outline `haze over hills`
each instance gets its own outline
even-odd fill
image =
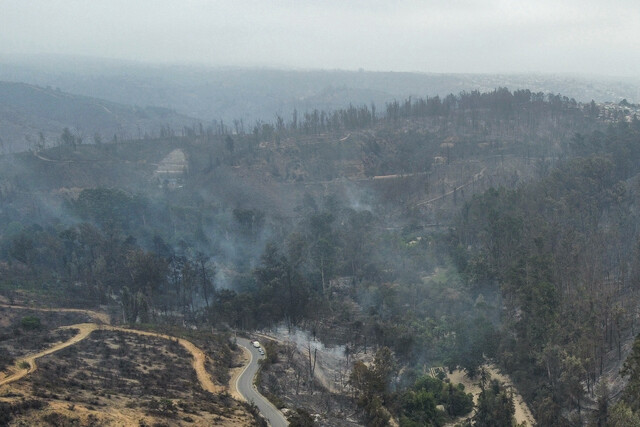
[[[587,424],[586,417],[609,415],[601,406],[604,392],[616,396],[618,408],[640,417],[630,398],[635,381],[620,371],[640,350],[634,342],[640,297],[640,255],[637,249],[640,197],[640,125],[631,82],[585,80],[543,76],[438,75],[427,74],[160,67],[98,61],[58,62],[1,69],[3,76],[31,82],[0,82],[0,135],[6,155],[0,156],[0,301],[21,301],[21,307],[9,307],[13,324],[0,325],[0,369],[16,372],[27,349],[15,329],[37,344],[61,332],[51,324],[36,334],[27,331],[40,316],[17,317],[29,299],[64,307],[111,311],[114,331],[134,333],[132,328],[175,328],[167,337],[188,335],[204,348],[213,327],[221,345],[208,346],[207,354],[221,361],[200,416],[236,408],[246,426],[260,415],[218,395],[217,390],[232,390],[231,369],[244,366],[231,329],[251,334],[268,328],[274,341],[266,345],[258,389],[292,420],[312,414],[323,426],[388,425],[393,417],[399,426],[442,424],[472,415],[475,426],[521,423],[559,426]],[[0,404],[36,423],[48,416],[113,421],[111,409],[130,409],[127,420],[151,416],[163,419],[191,418],[192,408],[169,399],[189,401],[190,387],[181,384],[168,393],[164,384],[170,376],[139,377],[159,398],[135,395],[123,384],[114,392],[128,403],[98,405],[75,391],[110,394],[113,386],[74,373],[72,383],[46,360],[41,371],[9,389],[34,398],[31,404],[47,408],[47,416],[25,407],[12,394]],[[81,360],[69,359],[69,367],[112,354],[95,351],[100,340],[80,340]],[[111,379],[128,374],[127,362],[98,373]],[[168,372],[189,357],[178,353],[161,362]],[[62,382],[61,396],[37,391]],[[501,381],[482,385],[485,370]],[[131,347],[164,346],[131,340]],[[512,396],[503,383],[513,384],[521,397]],[[130,363],[150,365],[144,354]],[[457,386],[466,371],[469,388]],[[84,416],[67,409],[81,404]],[[590,98],[627,102],[595,103]],[[533,88],[509,91],[523,83]],[[138,352],[122,350],[124,359]]]
[[[101,142],[123,139],[141,138],[145,136],[159,135],[163,128],[180,129],[184,126],[191,126],[197,121],[169,109],[156,107],[132,107],[105,100],[78,95],[74,95],[61,91],[29,84],[4,82],[0,82],[0,146],[0,152],[10,152],[21,151],[39,146],[51,146],[58,143],[64,129],[69,128],[77,142]]]
[[[512,90],[524,88],[537,92],[560,94],[581,102],[618,102],[625,98],[632,103],[640,102],[640,82],[636,79],[624,78],[542,74],[450,74],[329,70],[285,70],[265,68],[219,68],[196,65],[155,65],[124,61],[68,56],[6,56],[0,57],[0,80],[23,82],[56,88],[70,93],[104,99],[128,105],[151,105],[173,109],[180,113],[209,123],[214,120],[223,120],[229,124],[235,119],[243,119],[245,124],[251,124],[256,120],[273,121],[276,114],[288,117],[295,108],[300,112],[315,109],[328,111],[354,105],[375,103],[380,107],[394,99],[402,100],[410,96],[444,96],[472,90],[489,91],[499,87],[507,87]]]
[[[640,10],[632,0],[404,1],[241,2],[228,0],[152,0],[95,2],[60,0],[2,1],[0,26],[0,425],[103,426],[416,427],[420,426],[509,427],[640,427],[640,58],[637,54]]]
[[[532,413],[540,425],[555,425],[549,421],[601,414],[594,382],[607,383],[612,396],[627,393],[625,378],[618,373],[632,350],[639,298],[640,257],[637,251],[640,196],[640,124],[629,105],[578,103],[565,96],[502,89],[388,103],[375,112],[368,104],[338,110],[313,112],[235,131],[230,125],[211,132],[200,126],[157,138],[90,144],[65,143],[38,151],[0,156],[0,297],[26,305],[29,298],[47,305],[111,311],[115,328],[168,327],[208,343],[212,326],[229,346],[216,385],[227,390],[229,369],[242,365],[230,328],[249,333],[270,328],[277,341],[267,345],[259,390],[292,416],[314,413],[322,426],[387,425],[392,416],[402,427],[446,422],[489,410],[491,402],[475,400],[464,388],[445,382],[441,366],[464,369],[472,382],[481,381],[486,362],[500,367],[511,379]],[[55,416],[80,417],[63,409],[75,404],[104,420],[118,407],[171,420],[189,416],[190,406],[165,403],[164,411],[148,396],[133,396],[123,384],[115,391],[127,404],[99,400],[104,408],[69,389],[111,394],[110,383],[75,375],[58,395],[33,392],[34,401]],[[53,118],[66,114],[60,99],[90,108],[88,117],[68,107],[86,122],[112,104],[22,84],[6,84],[6,94],[27,92],[11,106]],[[27,336],[35,320],[12,314],[13,324],[2,326],[0,369],[18,369],[26,340],[15,338],[15,327]],[[506,405],[490,419],[514,420],[512,397],[498,382],[484,389]],[[44,364],[40,376],[27,373],[24,381],[47,388],[69,378]],[[141,384],[154,384],[156,396],[182,401],[189,388],[181,386],[167,393],[164,374],[155,382],[141,374]],[[83,361],[113,354],[95,351],[92,341],[82,341]],[[126,376],[128,362],[98,373],[105,378]],[[280,346],[285,331],[314,337]],[[0,402],[17,411],[22,401],[0,397]],[[317,372],[312,361],[312,342],[318,343]],[[31,385],[9,389],[30,397]],[[43,419],[41,412],[24,410],[34,421]],[[232,401],[218,400],[219,408],[234,408]],[[141,356],[134,363],[150,364]],[[137,353],[123,350],[122,358]]]

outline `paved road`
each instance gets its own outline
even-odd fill
[[[258,360],[262,357],[259,353],[257,349],[253,347],[250,340],[238,337],[237,343],[248,350],[251,354],[251,358],[250,362],[237,380],[236,387],[239,392],[248,402],[252,402],[257,406],[261,413],[268,421],[271,427],[287,427],[288,423],[281,412],[263,396],[257,390],[253,384],[253,380],[258,370]]]

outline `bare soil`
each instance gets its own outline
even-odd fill
[[[528,406],[524,401],[522,397],[514,386],[510,378],[506,375],[500,372],[495,365],[487,364],[484,367],[491,377],[501,382],[513,392],[515,411],[514,416],[518,424],[526,423],[527,426],[535,426],[536,422]],[[447,373],[447,376],[452,383],[462,383],[465,387],[465,391],[473,394],[474,403],[476,403],[481,390],[478,384],[478,381],[467,377],[465,372],[461,370],[456,370],[451,373]]]

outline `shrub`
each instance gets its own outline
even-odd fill
[[[21,325],[23,329],[30,330],[35,330],[40,328],[41,326],[41,322],[39,318],[34,316],[26,316],[21,319]]]

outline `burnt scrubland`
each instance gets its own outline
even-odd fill
[[[0,372],[12,364],[14,360],[47,347],[54,343],[65,341],[76,334],[73,330],[65,329],[56,329],[60,326],[86,322],[90,320],[86,315],[71,313],[51,313],[26,310],[14,310],[4,307],[0,307],[0,315],[2,319],[0,326]]]
[[[193,348],[185,345],[183,340],[186,335],[206,357],[203,368],[214,383],[221,384],[228,382],[228,368],[232,362],[233,354],[228,337],[200,331],[186,331],[182,328],[162,328],[172,336],[151,331],[115,328],[103,323],[94,323],[97,312],[75,313],[61,312],[54,308],[33,309],[3,304],[2,342],[8,361],[3,360],[0,400],[3,406],[3,424],[74,425],[149,424],[154,425],[177,424],[261,425],[262,421],[253,407],[235,401],[224,391],[225,387],[213,385],[216,390],[206,389],[199,372],[196,376]],[[30,372],[16,381],[11,379],[11,374],[28,368]],[[56,348],[55,352],[48,354],[40,351]],[[37,363],[28,355],[38,354]],[[76,340],[71,346],[67,343],[70,338]],[[138,325],[143,329],[150,329],[149,325]]]
[[[616,114],[559,95],[500,90],[391,102],[380,108],[364,104],[333,111],[303,111],[268,122],[165,129],[163,138],[106,144],[72,145],[2,157],[0,177],[0,291],[8,300],[33,296],[51,305],[88,308],[109,307],[114,322],[169,328],[177,326],[207,330],[299,329],[308,332],[306,344],[268,348],[261,376],[261,389],[288,412],[294,425],[355,423],[370,425],[440,425],[455,421],[481,425],[510,425],[514,416],[511,392],[488,376],[483,366],[490,361],[509,374],[540,425],[613,424],[616,419],[637,417],[631,389],[635,384],[632,343],[637,332],[639,123],[622,105]],[[85,400],[83,387],[99,387],[147,409],[187,418],[188,411],[164,402],[199,393],[188,383],[193,372],[186,367],[170,389],[165,386],[167,372],[185,356],[168,342],[149,344],[103,331],[102,342],[95,336],[64,350],[68,357],[48,356],[31,381],[42,389],[60,376],[61,390]],[[343,376],[337,380],[315,361],[313,341],[338,350],[335,356]],[[482,389],[474,404],[465,388],[447,381],[445,371],[463,369]],[[163,349],[162,354],[141,350],[137,362],[117,354],[122,345]],[[225,370],[234,363],[227,353],[216,377],[225,382]],[[233,407],[230,401],[215,401],[216,408]],[[102,398],[85,404],[109,406]]]
[[[38,360],[39,369],[22,382],[17,390],[17,395],[30,395],[47,407],[54,409],[40,414],[27,413],[25,418],[16,417],[17,420],[40,420],[55,425],[54,419],[59,418],[73,424],[99,422],[104,424],[130,422],[139,418],[140,422],[162,424],[215,422],[224,425],[250,424],[251,418],[246,409],[225,394],[216,395],[202,390],[190,363],[191,355],[176,341],[150,337],[145,337],[118,331],[95,331],[90,337],[74,345]],[[60,407],[65,409],[61,412],[54,411]]]

